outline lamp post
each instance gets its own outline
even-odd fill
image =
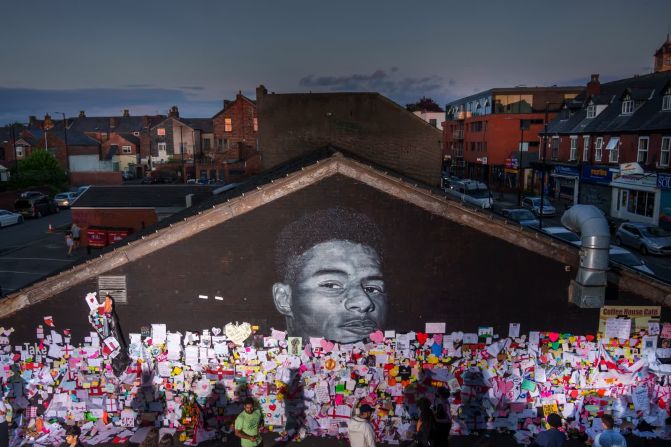
[[[57,114],[61,114],[63,118],[64,137],[65,143],[65,166],[66,172],[70,173],[69,172],[69,150],[67,134],[67,121],[66,116],[64,112],[54,112]]]
[[[521,137],[520,138],[520,146],[518,152],[517,180],[518,194],[518,206],[521,206],[522,188],[523,177],[522,174],[522,163],[523,165],[522,156],[523,147],[524,141],[524,132],[528,125],[529,124],[527,120],[521,119],[520,122]]]

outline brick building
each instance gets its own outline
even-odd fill
[[[319,93],[269,94],[263,85],[257,88],[256,102],[259,120],[259,145],[264,169],[268,169],[322,147],[333,146],[344,149],[352,153],[431,185],[438,185],[440,178],[442,143],[442,133],[436,128],[387,98],[377,93]]]
[[[450,173],[460,177],[480,179],[498,186],[516,188],[518,184],[518,165],[522,164],[522,169],[526,170],[531,160],[537,159],[539,146],[539,133],[543,127],[546,103],[552,118],[564,101],[574,97],[580,93],[583,87],[517,87],[513,88],[495,88],[448,103],[446,109],[446,121],[443,125],[444,155]],[[528,175],[524,175],[525,185],[529,183]]]
[[[240,145],[249,146],[255,148],[257,147],[258,126],[258,121],[256,109],[256,103],[239,92],[233,101],[225,100],[223,109],[212,117],[214,131],[215,143],[214,149],[217,154],[223,153],[225,158],[236,160],[240,158],[234,153]]]

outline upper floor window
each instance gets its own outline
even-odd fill
[[[662,109],[663,111],[667,111],[671,110],[671,91],[667,90],[666,94],[663,96],[662,105]]]
[[[253,130],[254,132],[258,132],[258,118],[254,117],[256,118],[253,118]]]
[[[122,154],[131,154],[132,152],[132,150],[131,146],[122,146]]]
[[[660,157],[660,163],[659,163],[661,167],[668,167],[671,153],[671,136],[666,136],[662,138]]]
[[[587,108],[587,118],[594,118],[596,115],[596,107],[594,104],[590,104]]]
[[[225,127],[224,131],[227,132],[232,132],[232,119],[230,118],[225,118],[224,121]]]
[[[583,161],[589,161],[590,159],[590,136],[586,135],[584,136],[583,137],[583,158],[582,156]]]
[[[603,144],[603,138],[601,137],[597,137],[595,143],[595,162],[601,162],[602,158]]]
[[[552,138],[551,147],[551,154],[552,160],[558,160],[559,158],[560,138],[558,137],[554,137]]]
[[[577,146],[578,136],[574,135],[570,137],[570,152],[569,161],[575,161],[577,158]]]
[[[621,113],[624,114],[632,114],[634,110],[634,102],[629,95],[628,95],[623,98]]]
[[[649,137],[639,137],[638,144],[637,162],[641,164],[647,164],[648,160]]]
[[[619,143],[620,137],[611,137],[605,149],[608,151],[609,162],[613,163],[617,163],[619,160]]]
[[[158,128],[157,131],[157,135],[160,136],[164,136],[166,135],[166,131],[165,128]]]

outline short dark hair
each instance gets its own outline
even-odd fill
[[[602,424],[607,428],[609,429],[613,427],[614,425],[614,420],[612,416],[608,414],[604,414],[601,418]]]
[[[374,408],[367,404],[362,404],[359,408],[359,412],[360,414],[367,413],[372,413]]]
[[[81,430],[79,426],[75,425],[71,426],[69,426],[66,430],[66,436],[71,435],[69,436],[74,436],[79,437],[81,434]]]
[[[298,262],[301,255],[311,248],[321,243],[336,240],[343,240],[364,245],[374,249],[379,257],[382,258],[383,244],[382,233],[374,222],[366,215],[352,209],[340,207],[326,208],[307,213],[285,226],[278,236],[275,249],[275,261],[278,275],[287,283],[293,282],[300,263]]]
[[[561,427],[562,423],[561,417],[556,413],[552,413],[548,415],[546,419],[549,425],[554,428],[558,428]]]
[[[254,405],[255,403],[253,399],[254,398],[248,397],[244,399],[243,404],[244,406],[249,405]]]

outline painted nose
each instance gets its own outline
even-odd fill
[[[373,302],[360,285],[356,287],[352,287],[345,301],[345,306],[347,310],[353,311],[357,311],[362,313],[366,313],[371,312],[375,310],[375,306]]]

